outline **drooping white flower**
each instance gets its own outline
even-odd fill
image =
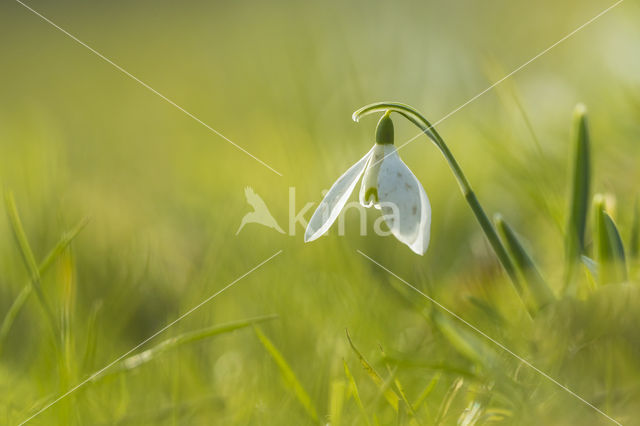
[[[396,238],[410,247],[412,251],[421,255],[425,253],[428,247],[430,234],[431,209],[428,197],[419,181],[400,158],[393,143],[393,125],[388,113],[383,116],[378,125],[375,145],[366,155],[344,173],[333,185],[314,213],[306,229],[304,240],[310,242],[325,234],[336,219],[354,190],[359,180],[363,177],[359,196],[360,202],[364,207],[374,207],[380,210],[389,229]]]

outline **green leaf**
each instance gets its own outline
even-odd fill
[[[342,423],[342,417],[344,402],[346,398],[345,395],[347,386],[344,380],[333,380],[331,384],[329,400],[329,414],[330,424],[333,426],[340,426]]]
[[[437,372],[433,377],[427,385],[420,394],[412,406],[414,411],[418,411],[424,402],[431,393],[439,381],[441,376],[441,372]]]
[[[19,249],[25,266],[29,274],[30,280],[30,285],[37,295],[40,303],[46,315],[54,336],[54,342],[59,346],[59,339],[58,324],[51,308],[47,301],[41,288],[41,278],[39,269],[29,243],[20,218],[18,213],[12,192],[7,191],[5,194],[5,204],[9,220],[14,238]]]
[[[87,332],[85,349],[82,364],[82,372],[88,372],[93,369],[95,361],[97,349],[98,331],[98,316],[102,306],[102,301],[94,303],[87,320]]]
[[[13,302],[6,314],[0,327],[0,353],[8,335],[17,316],[28,299],[34,288],[30,279],[24,286]],[[65,233],[51,251],[47,255],[38,267],[38,272],[39,278],[46,273],[53,263],[64,251],[80,232],[88,224],[88,218],[84,218],[71,230]]]
[[[462,386],[465,381],[461,378],[457,378],[452,384],[446,394],[443,400],[439,409],[438,414],[433,424],[440,425],[446,416],[452,403]]]
[[[614,222],[605,209],[605,202],[603,198],[598,196],[595,201],[595,241],[596,257],[599,267],[599,271],[598,276],[600,285],[623,282],[627,280],[626,265],[624,249],[620,235]]]
[[[365,420],[367,425],[371,424],[369,420],[368,416],[361,399],[359,393],[357,385],[353,376],[351,373],[345,360],[343,360],[344,370],[349,383],[349,394],[353,396],[359,409],[362,416]]]
[[[587,256],[583,255],[581,257],[581,261],[584,266],[586,270],[585,273],[589,290],[595,290],[597,286],[598,278],[598,266],[597,262]]]
[[[403,426],[405,425],[407,420],[407,416],[405,406],[404,404],[400,404],[398,408],[397,419],[396,425],[399,426]]]
[[[307,413],[314,421],[318,421],[317,411],[312,402],[310,397],[283,356],[282,355],[273,344],[259,328],[254,326],[254,330],[260,341],[280,369],[282,375],[285,382],[292,390],[296,397]]]
[[[573,150],[571,182],[569,197],[569,210],[567,227],[565,237],[566,264],[565,283],[565,289],[572,280],[575,267],[584,251],[585,243],[585,232],[588,209],[591,176],[590,141],[586,108],[583,104],[578,104],[574,110],[572,139],[573,143]]]
[[[494,307],[490,305],[486,302],[474,296],[468,296],[465,298],[487,318],[491,320],[495,325],[499,327],[503,327],[505,323],[505,319],[503,317]]]
[[[400,397],[389,387],[392,382],[386,383],[357,348],[353,342],[347,329],[346,333],[348,341],[352,349],[359,359],[363,367],[372,380],[382,392],[385,398],[397,413]]]
[[[494,219],[497,228],[509,254],[524,285],[525,294],[523,299],[527,308],[532,316],[539,310],[556,299],[543,278],[534,262],[520,242],[516,234],[508,224],[504,220],[501,215],[497,214]]]
[[[394,382],[393,382],[396,393],[400,398],[404,404],[406,411],[410,414],[412,418],[415,418],[415,412],[412,405],[409,401],[404,390],[404,388],[398,378],[394,377]],[[387,370],[393,377],[393,371],[387,362]],[[387,359],[387,356],[382,347],[380,347],[381,352],[384,359]],[[403,405],[400,403],[399,408]]]
[[[435,324],[444,337],[448,340],[457,351],[471,361],[486,368],[489,368],[497,365],[496,353],[474,334],[465,329],[461,329],[446,317],[439,313],[434,312],[432,316]]]
[[[112,368],[92,378],[92,381],[96,381],[105,376],[130,371],[158,358],[159,356],[167,351],[183,345],[216,336],[232,332],[252,325],[271,320],[276,319],[278,315],[267,315],[213,326],[181,334],[163,341],[151,348],[126,358],[119,362]]]
[[[630,258],[635,261],[639,260],[640,248],[640,210],[638,200],[637,198],[634,205],[633,219],[632,223],[630,243]]]

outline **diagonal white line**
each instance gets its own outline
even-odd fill
[[[548,47],[537,54],[494,83],[471,98],[432,124],[425,130],[417,134],[407,141],[397,147],[396,151],[401,149],[425,133],[432,129],[476,100],[520,71],[527,66],[541,57],[601,17],[622,3],[625,0],[619,0],[602,11]],[[391,153],[378,160],[376,164],[384,160]]]
[[[427,299],[438,307],[464,324],[512,356],[564,390],[608,419],[618,425],[623,426],[619,422],[614,419],[595,406],[543,371],[536,367],[528,361],[515,353],[498,341],[494,339],[458,315],[399,276],[358,249],[357,252],[400,281]]]
[[[116,63],[70,33],[20,0],[14,0],[19,4],[57,29],[79,44],[87,49],[114,67],[118,70],[170,104],[221,138],[225,140],[244,153],[272,171],[282,177],[281,173],[260,159],[249,152],[244,148],[237,144],[217,130],[212,127],[155,89],[132,74]]]
[[[280,254],[284,250],[280,250],[257,265],[230,283],[220,290],[208,297],[198,304],[153,334],[145,339],[134,347],[123,354],[104,367],[90,375],[86,379],[79,383],[26,419],[19,424],[20,426],[25,424],[33,419],[92,380],[100,375],[133,352],[171,327],[216,297],[259,268]]]

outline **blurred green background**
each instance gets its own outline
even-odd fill
[[[531,319],[494,257],[441,155],[424,136],[399,151],[430,196],[433,212],[431,246],[422,258],[391,237],[359,236],[357,212],[347,213],[347,236],[330,235],[306,246],[301,239],[305,228],[297,223],[294,236],[250,224],[235,236],[242,216],[249,211],[243,188],[253,186],[286,231],[289,217],[289,188],[295,188],[296,212],[309,202],[317,202],[338,176],[365,154],[373,142],[375,118],[352,122],[349,115],[362,105],[386,99],[411,104],[436,121],[612,4],[604,1],[488,1],[313,2],[29,1],[29,5],[283,174],[278,176],[12,0],[0,3],[0,178],[4,192],[12,192],[35,259],[40,262],[66,231],[88,216],[91,221],[42,277],[43,292],[57,321],[55,334],[33,293],[17,316],[0,353],[0,424],[17,424],[280,249],[284,252],[140,349],[148,349],[166,339],[211,326],[271,314],[279,315],[255,332],[251,327],[169,348],[142,365],[91,381],[32,420],[32,424],[245,424],[249,425],[340,424],[612,424],[611,421],[446,315],[438,317],[429,302],[357,253],[358,248],[519,354],[625,425],[640,424],[640,336],[637,330],[640,302],[634,258],[629,258],[630,281],[560,299],[546,314]],[[629,244],[640,173],[637,164],[640,134],[640,5],[627,1],[437,126],[459,161],[489,214],[500,212],[518,232],[556,295],[562,288],[570,163],[572,110],[579,101],[587,104],[592,133],[593,192],[606,193],[625,244]],[[0,314],[3,318],[29,277],[5,213],[0,217]],[[346,339],[345,327],[364,356],[382,377],[382,385],[373,382]],[[417,129],[398,117],[396,140],[402,142],[417,134]],[[414,410],[386,401],[389,393],[409,400]],[[369,231],[378,211],[370,211]]]

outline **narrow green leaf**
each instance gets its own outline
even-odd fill
[[[587,281],[588,288],[590,291],[594,291],[598,284],[598,266],[597,262],[587,256],[583,255],[582,254],[581,259],[582,263],[586,269],[585,273]]]
[[[404,390],[404,388],[398,378],[394,378],[394,382],[393,382],[396,393],[400,398],[403,403],[404,403],[406,412],[407,412],[412,416],[413,423],[418,422],[415,418],[415,413],[411,404],[408,399]],[[387,370],[392,377],[393,375],[392,370],[390,365],[386,362]],[[388,359],[384,350],[380,345],[380,350],[384,359]],[[399,407],[403,405],[400,403]]]
[[[16,207],[15,200],[11,192],[7,191],[5,194],[5,204],[12,231],[26,267],[33,281],[39,279],[39,273],[35,258],[32,252]]]
[[[431,393],[439,381],[441,376],[441,372],[437,372],[433,377],[427,385],[420,394],[416,400],[413,404],[413,410],[417,412],[427,398]]]
[[[282,355],[273,344],[259,328],[254,325],[254,330],[260,341],[275,362],[279,368],[285,382],[292,390],[296,397],[307,413],[314,421],[318,421],[317,411],[313,404],[311,399],[291,368]]]
[[[457,421],[457,425],[462,426],[472,426],[478,424],[480,419],[483,414],[483,407],[481,403],[477,401],[472,401],[462,413]]]
[[[368,417],[367,413],[361,400],[357,385],[353,376],[351,373],[345,360],[343,360],[344,370],[345,370],[345,374],[349,382],[349,392],[354,398],[362,416],[365,420],[367,425],[371,424]]]
[[[393,382],[385,385],[385,382],[357,348],[353,342],[349,333],[346,329],[346,335],[351,348],[358,357],[363,367],[373,381],[382,391],[385,398],[396,412],[398,409],[399,396],[389,387]]]
[[[461,329],[446,317],[438,313],[434,312],[433,316],[433,320],[438,329],[449,341],[457,351],[468,359],[484,367],[492,367],[497,365],[496,353],[486,345],[484,341],[478,339],[476,335],[471,333],[465,329]]]
[[[112,368],[106,371],[102,374],[93,378],[95,382],[104,376],[133,370],[155,359],[160,355],[167,351],[183,345],[220,335],[244,328],[263,322],[276,319],[278,315],[269,315],[231,322],[225,324],[217,325],[181,334],[163,341],[149,349],[124,359],[118,363]]]
[[[397,417],[397,423],[396,421],[397,426],[403,426],[406,424],[407,418],[406,409],[404,404],[400,404],[398,408]]]
[[[508,224],[504,220],[501,215],[497,214],[494,219],[497,228],[509,254],[521,278],[525,285],[525,293],[524,302],[531,315],[534,316],[536,312],[548,304],[552,302],[555,298],[551,290],[543,278],[534,262],[520,242],[516,234]]]
[[[598,277],[600,285],[623,282],[627,280],[626,265],[624,250],[621,238],[617,228],[614,222],[605,209],[605,202],[603,198],[598,196],[595,201],[595,233],[596,257],[599,267]]]
[[[480,424],[484,424],[501,423],[507,419],[512,418],[514,414],[511,410],[506,409],[502,408],[488,408],[485,412],[483,419],[481,419],[485,422]]]
[[[584,255],[580,257],[583,264],[595,279],[598,275],[598,266],[596,261],[595,261],[591,258],[587,256]]]
[[[329,417],[331,426],[340,426],[342,423],[342,415],[345,398],[346,388],[347,388],[346,384],[344,380],[333,380],[331,384],[329,400]]]
[[[441,424],[443,420],[446,416],[449,410],[451,405],[457,394],[465,381],[461,378],[457,378],[452,384],[446,394],[442,402],[437,416],[434,422],[435,426]]]
[[[30,278],[13,302],[6,314],[0,327],[0,353],[2,352],[2,348],[10,330],[17,316],[33,291],[33,286]],[[86,225],[88,224],[89,218],[85,218],[69,231],[65,233],[54,247],[40,264],[38,268],[38,274],[41,278],[47,272],[53,263],[64,251]]]
[[[64,233],[52,250],[46,255],[44,260],[40,263],[39,268],[41,275],[49,269],[49,268],[58,257],[87,225],[90,221],[90,217],[85,217],[74,227],[70,230]]]
[[[572,138],[573,142],[573,150],[571,182],[569,197],[569,210],[567,227],[565,237],[566,266],[565,281],[565,289],[569,286],[575,270],[575,266],[580,260],[580,255],[584,253],[586,220],[587,220],[591,176],[590,143],[586,106],[579,104],[574,110]]]
[[[13,234],[30,277],[30,285],[37,295],[40,303],[47,317],[50,326],[54,335],[54,341],[58,346],[59,340],[58,325],[52,310],[45,297],[41,287],[40,272],[27,238],[15,204],[15,201],[12,193],[8,191],[5,194],[5,202],[7,213]]]
[[[495,308],[491,306],[486,302],[474,296],[468,296],[466,299],[484,315],[498,326],[500,327],[504,326],[505,322],[504,318]]]
[[[635,261],[639,261],[640,249],[640,209],[638,199],[635,200],[634,207],[633,220],[632,222],[630,244],[630,258]]]
[[[87,320],[87,332],[85,348],[82,364],[82,372],[87,372],[93,369],[97,347],[97,333],[98,315],[102,307],[102,301],[94,303]]]

